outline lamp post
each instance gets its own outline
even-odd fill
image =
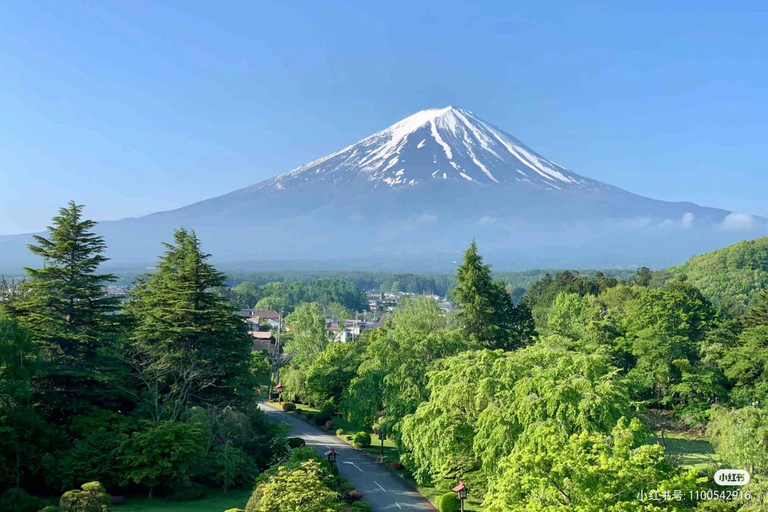
[[[332,467],[335,463],[338,455],[334,447],[331,447],[329,451],[324,454],[331,465]]]
[[[380,427],[376,429],[376,433],[380,440],[381,444],[381,455],[383,458],[384,454],[384,441],[385,437],[383,431],[384,430]]]
[[[283,386],[281,382],[277,382],[279,383],[275,386],[275,392],[277,393],[278,397],[278,402],[280,403],[282,402],[282,398],[281,395],[283,390]]]
[[[461,512],[464,512],[464,501],[467,497],[468,491],[463,481],[459,481],[458,485],[451,490],[456,493],[458,498],[460,502],[460,508]]]

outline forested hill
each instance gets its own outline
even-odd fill
[[[739,314],[744,313],[759,291],[768,286],[768,236],[751,240],[746,240],[724,248],[690,258],[686,263],[657,273],[657,278],[661,281],[684,273],[690,282],[701,290],[704,295],[714,303]]]

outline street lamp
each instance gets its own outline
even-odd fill
[[[467,497],[468,491],[463,481],[459,481],[458,485],[451,490],[456,493],[458,498],[460,502],[460,508],[461,512],[464,512],[464,501]]]
[[[380,440],[381,444],[381,455],[384,456],[384,437],[383,430],[381,427],[377,428],[375,433],[376,433]]]
[[[336,461],[338,455],[334,447],[331,447],[329,451],[324,454],[327,458],[330,464],[333,465]]]

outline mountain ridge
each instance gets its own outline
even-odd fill
[[[487,255],[530,266],[541,260],[591,265],[616,254],[613,265],[654,263],[660,265],[675,263],[697,252],[705,252],[766,231],[765,219],[685,202],[669,202],[644,197],[574,172],[545,158],[520,140],[469,112],[451,106],[420,111],[345,148],[276,176],[223,195],[175,209],[139,217],[101,223],[99,227],[111,248],[110,255],[120,264],[149,263],[162,248],[159,242],[171,239],[173,229],[182,226],[196,230],[210,252],[223,262],[294,259],[325,261],[342,260],[352,255],[364,259],[415,261],[436,254],[456,254],[475,236],[486,248]],[[0,250],[13,260],[26,263],[30,260],[23,247],[29,236],[0,237]]]

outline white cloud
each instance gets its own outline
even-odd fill
[[[730,231],[737,231],[746,230],[752,227],[755,218],[751,214],[737,213],[732,213],[725,217],[725,218],[720,225],[721,228]]]
[[[695,219],[695,214],[691,212],[687,212],[683,214],[682,219],[682,224],[684,227],[688,227],[692,225]]]
[[[491,216],[484,216],[480,218],[479,223],[481,225],[487,225],[492,224],[496,222],[496,218]]]
[[[433,214],[422,214],[419,218],[418,216],[417,222],[422,223],[433,223],[437,221],[438,217],[437,215]]]

